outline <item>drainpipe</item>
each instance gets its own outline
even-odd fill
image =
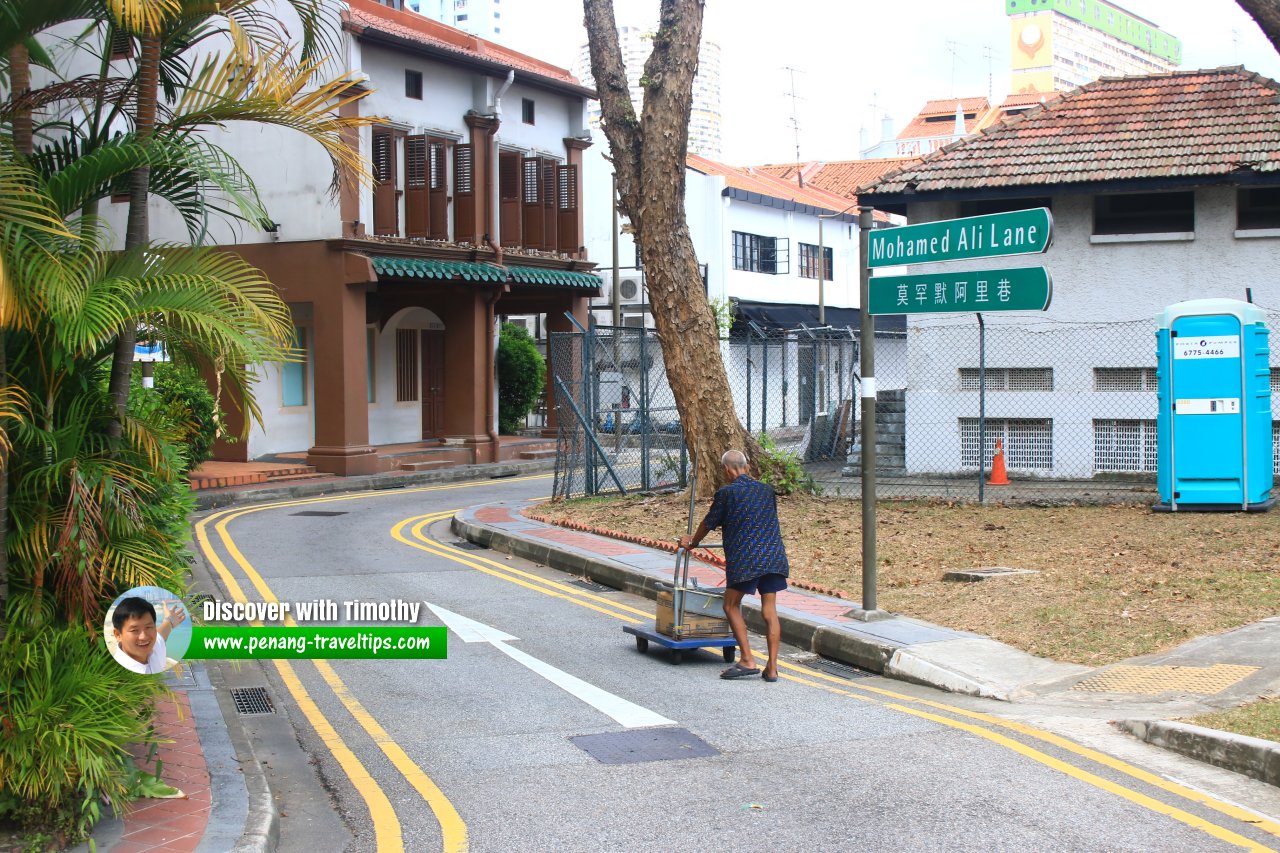
[[[510,69],[504,82],[495,95],[491,107],[491,113],[499,118],[502,116],[501,103],[502,97],[513,83],[515,75],[514,69]]]
[[[486,432],[492,443],[493,457],[491,461],[498,462],[499,439],[496,421],[497,415],[497,405],[496,360],[498,340],[495,329],[495,319],[494,308],[497,300],[505,293],[510,292],[510,284],[504,284],[486,298],[487,348],[490,355],[490,369],[486,371]]]

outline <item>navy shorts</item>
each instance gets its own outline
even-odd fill
[[[786,576],[776,573],[769,573],[754,579],[729,585],[729,587],[746,595],[774,593],[787,589],[787,581]]]

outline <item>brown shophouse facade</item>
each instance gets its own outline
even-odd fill
[[[261,366],[255,394],[264,422],[251,430],[249,441],[218,445],[217,458],[232,461],[304,456],[308,465],[340,475],[369,474],[395,466],[378,448],[411,444],[449,449],[453,462],[490,463],[503,457],[496,433],[495,319],[506,314],[546,314],[548,332],[570,330],[568,314],[587,322],[587,302],[600,285],[582,248],[581,161],[589,142],[581,119],[589,92],[567,72],[419,16],[365,0],[351,0],[342,25],[373,91],[350,109],[387,118],[362,132],[357,143],[373,164],[373,186],[343,184],[316,239],[273,240],[235,245],[234,250],[265,271],[294,313],[296,362]],[[244,423],[241,405],[224,399],[230,429]],[[550,410],[544,434],[554,435],[555,413]]]

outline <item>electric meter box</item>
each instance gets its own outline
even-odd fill
[[[1156,511],[1264,511],[1272,506],[1274,459],[1268,334],[1264,313],[1253,304],[1232,299],[1201,299],[1172,304],[1161,314],[1157,336],[1157,480],[1159,499]]]

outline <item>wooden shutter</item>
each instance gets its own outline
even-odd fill
[[[430,233],[427,173],[427,141],[425,135],[407,136],[405,143],[406,199],[406,235],[410,237],[428,237]]]
[[[558,231],[559,251],[575,255],[579,250],[581,242],[578,223],[578,166],[558,166],[558,190]]]
[[[460,143],[454,146],[454,240],[460,242],[473,242],[478,236],[475,232],[476,195],[474,185],[474,164],[472,143]]]
[[[428,140],[427,153],[427,176],[429,204],[429,235],[430,239],[449,240],[448,205],[448,193],[446,173],[446,144],[442,139],[433,138]]]
[[[558,218],[557,214],[558,202],[558,163],[550,159],[542,159],[543,173],[544,236],[542,249],[554,252],[558,250]]]
[[[523,246],[530,248],[541,248],[544,243],[544,210],[542,198],[543,184],[541,178],[541,159],[536,157],[522,159],[522,210]]]
[[[517,152],[500,152],[499,165],[500,220],[499,224],[501,245],[505,247],[518,247],[522,245],[521,188],[521,155]]]
[[[397,329],[396,340],[396,402],[418,401],[419,397],[419,337],[420,333],[418,329]]]
[[[398,236],[398,213],[397,209],[395,139],[393,132],[375,130],[373,134],[372,159],[375,183],[374,194],[374,234],[379,235],[387,235]]]

